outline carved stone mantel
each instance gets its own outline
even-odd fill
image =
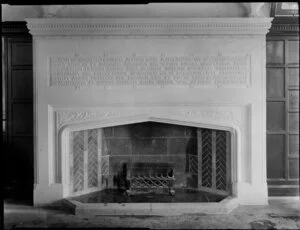
[[[117,35],[170,35],[174,36],[179,35],[265,35],[270,27],[272,18],[128,18],[104,19],[86,18],[82,19],[70,18],[45,18],[43,19],[26,19],[28,28],[33,36],[86,36]]]
[[[272,18],[252,18],[92,18],[49,18],[27,19],[27,25],[33,37],[35,128],[35,181],[37,185],[34,194],[34,204],[53,202],[69,196],[68,189],[68,134],[72,131],[151,121],[210,128],[231,131],[232,136],[233,192],[241,204],[266,204],[267,200],[265,134],[266,109],[265,100],[266,95],[265,36],[271,25]]]

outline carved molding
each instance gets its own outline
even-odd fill
[[[91,121],[95,121],[112,118],[112,117],[131,116],[135,115],[140,114],[139,110],[135,110],[121,113],[121,112],[117,110],[118,111],[56,111],[57,123],[57,127],[59,128],[63,126],[63,125],[81,122]],[[146,111],[150,112],[150,109],[146,109]]]
[[[265,35],[270,27],[272,18],[145,18],[122,18],[104,19],[86,18],[82,19],[70,18],[37,18],[33,19],[26,19],[28,28],[33,36],[64,36],[68,35],[79,36],[116,35],[209,35],[221,35],[219,34],[238,35],[246,34],[253,35]]]
[[[269,32],[280,31],[278,32],[286,31],[295,32],[299,32],[299,24],[294,25],[292,24],[273,24],[271,28],[271,31]]]
[[[30,36],[28,28],[26,27],[26,23],[24,22],[2,22],[1,25],[1,31],[4,36],[6,35],[13,34],[22,34]]]

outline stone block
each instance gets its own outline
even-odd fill
[[[186,126],[185,131],[185,136],[188,137],[197,138],[197,128],[193,127]]]
[[[132,137],[133,135],[133,130],[132,126],[134,125],[122,125],[118,126],[114,126],[113,129],[113,133],[115,137]]]
[[[196,153],[197,151],[197,146],[196,139],[194,138],[171,138],[169,139],[168,140],[169,144],[168,145],[168,154],[172,155],[185,154],[189,154]]]
[[[165,139],[150,138],[148,139],[133,139],[133,154],[136,155],[160,155],[167,154],[167,140]]]
[[[162,162],[162,155],[152,156],[134,155],[136,156],[132,156],[132,162],[145,162],[152,163],[156,162],[154,163]]]
[[[111,156],[110,159],[110,166],[109,164],[110,170],[110,177],[112,174],[112,176],[117,174],[118,173],[122,171],[123,167],[123,163],[130,162],[132,160],[131,156]]]
[[[137,138],[145,137],[173,137],[177,136],[184,137],[185,135],[185,127],[183,126],[153,122],[142,122],[144,123],[139,123],[132,125],[130,129],[133,136]]]
[[[175,172],[176,173],[185,173],[187,168],[186,161],[186,156],[184,155],[172,155],[174,156],[169,155],[167,156],[161,156],[161,161],[163,162],[167,162],[173,164]]]
[[[175,173],[175,180],[174,187],[179,188],[185,188],[187,184],[187,179],[186,174],[182,173]]]
[[[111,139],[104,138],[102,142],[102,152],[104,152],[104,154],[113,155],[131,155],[132,153],[132,140],[123,138],[125,139],[117,138],[119,139],[109,138]]]
[[[185,135],[185,126],[176,125],[170,124],[156,123],[158,124],[153,125],[153,129],[154,136],[161,137],[184,137]]]
[[[189,175],[186,177],[187,187],[190,188],[196,188],[194,189],[198,188],[198,175]]]
[[[102,128],[102,133],[103,137],[112,137],[113,135],[113,127],[105,127],[107,128]]]

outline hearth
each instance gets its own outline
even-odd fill
[[[80,202],[84,204],[89,203],[150,203],[198,203],[215,202],[219,202],[227,197],[226,196],[197,190],[193,189],[180,188],[176,188],[175,191],[176,191],[174,196],[170,196],[168,193],[152,192],[148,192],[136,194],[129,196],[125,194],[121,191],[117,189],[107,189],[97,192],[95,192],[84,195],[73,197],[67,198]]]

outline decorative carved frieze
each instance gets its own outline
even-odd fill
[[[235,116],[232,111],[218,111],[198,109],[184,109],[172,110],[165,112],[160,109],[150,108],[138,108],[134,109],[130,109],[125,111],[120,110],[100,111],[56,111],[56,118],[57,116],[56,124],[57,130],[64,125],[92,121],[97,121],[106,120],[112,118],[133,116],[140,115],[147,115],[150,117],[156,114],[163,114],[175,116],[181,116],[196,119],[194,118],[209,120],[207,119],[216,120],[223,120],[232,122],[239,125],[241,122],[240,118]]]
[[[236,117],[232,111],[214,111],[190,109],[182,109],[181,112],[182,115],[186,117],[193,118],[197,117],[198,118],[203,118],[215,120],[223,120],[230,121],[238,125],[242,124],[241,123],[241,120]]]
[[[201,117],[209,117],[213,119],[219,119],[234,120],[234,117],[232,112],[226,111],[208,111],[190,110],[182,110],[182,114],[186,116],[187,117],[196,117],[194,116]]]
[[[54,36],[64,36],[66,35],[81,36],[113,35],[171,35],[214,34],[229,34],[227,35],[240,34],[262,35],[266,34],[271,24],[272,18],[162,18],[115,18],[111,19],[105,18],[100,19],[94,18],[77,19],[75,18],[38,18],[33,19],[26,19],[31,34],[35,36],[45,36],[49,35]]]
[[[111,112],[105,111],[107,112],[93,111],[60,111],[55,113],[57,113],[57,127],[60,127],[66,124],[72,123],[80,121],[81,122],[88,121],[92,121],[99,120],[103,119],[107,117],[118,117],[120,116],[120,112]]]
[[[104,53],[100,56],[96,57],[50,57],[50,74],[50,87],[76,87],[74,88],[96,87],[109,88],[118,86],[141,87],[163,87],[168,86],[191,87],[200,87],[204,86],[213,87],[249,87],[250,65],[250,54],[241,55],[237,54],[225,55],[220,54],[207,56],[200,56],[191,53],[187,55],[171,55],[163,53],[155,55],[138,55],[134,52],[127,55],[115,55]]]

